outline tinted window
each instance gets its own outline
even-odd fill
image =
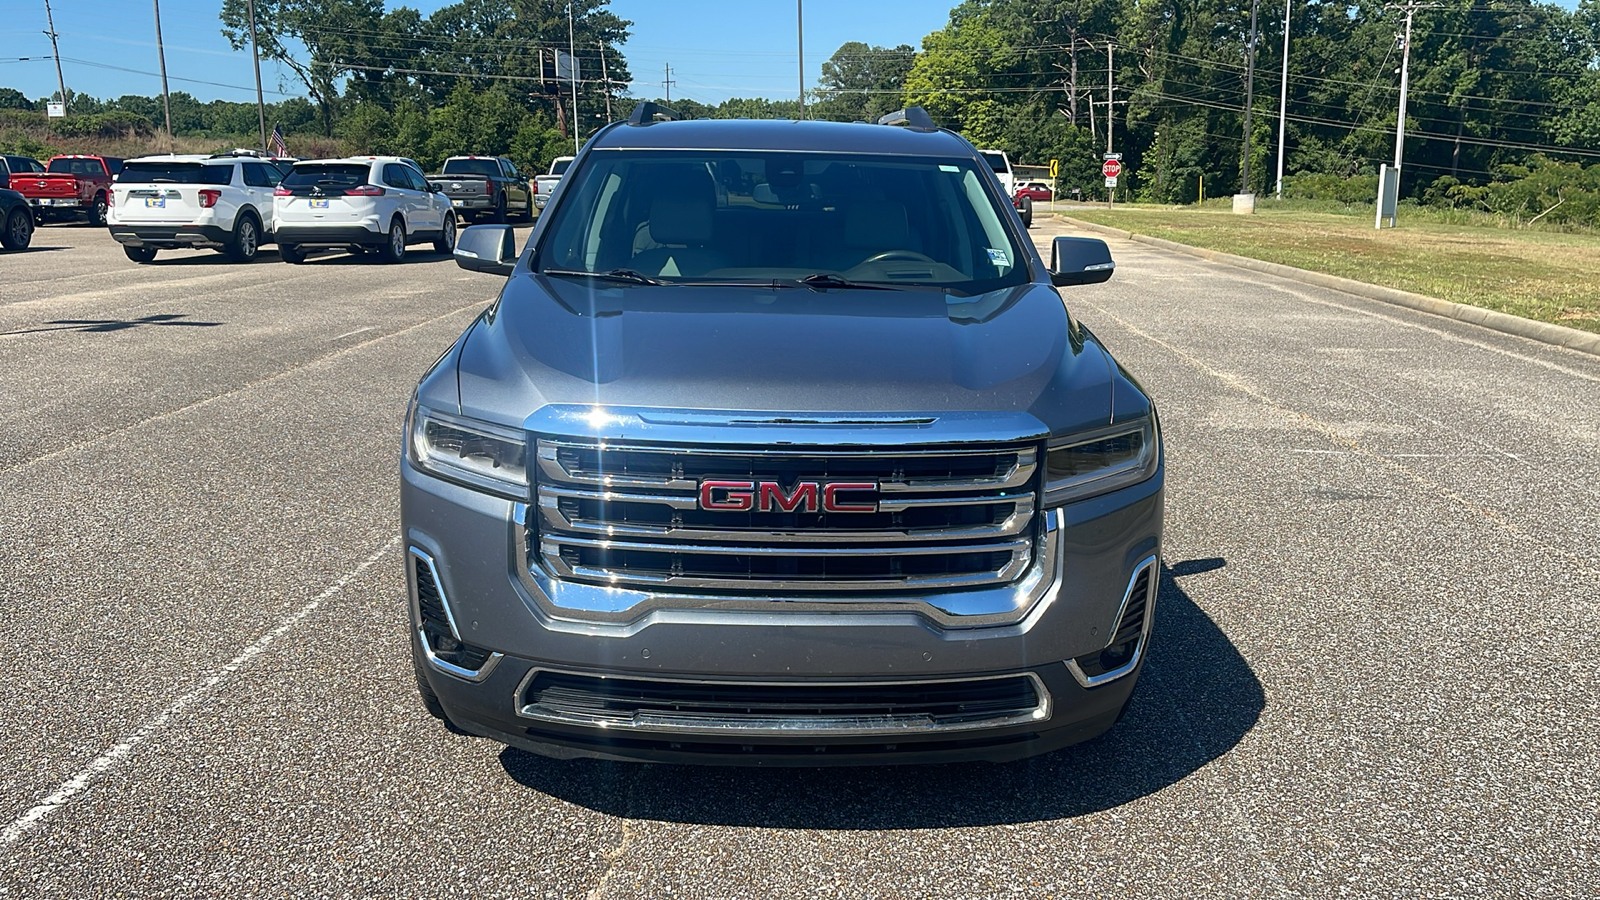
[[[296,164],[289,175],[284,178],[282,184],[291,188],[308,188],[320,186],[326,189],[343,189],[367,183],[369,167],[363,164],[335,164]]]
[[[282,178],[282,174],[276,167],[260,163],[244,163],[242,167],[244,171],[244,180],[246,185],[256,187],[275,187]]]
[[[446,162],[442,170],[442,174],[472,174],[488,176],[500,175],[500,169],[498,161],[493,159],[469,159],[467,160],[450,160]]]
[[[116,178],[117,183],[167,183],[225,185],[231,183],[234,167],[230,165],[205,165],[195,162],[136,162],[126,163]]]
[[[1009,169],[1004,153],[987,151],[980,151],[981,155],[989,165],[994,172],[1002,174],[1007,173]]]
[[[105,163],[108,170],[112,175],[116,175],[120,173],[124,166],[124,160],[113,158],[105,158]]]
[[[608,151],[595,151],[575,176],[542,239],[538,256],[540,269],[604,272],[628,268],[658,279],[768,283],[828,273],[887,285],[940,286],[961,294],[982,293],[1026,281],[1022,252],[1004,223],[1013,214],[989,195],[981,167],[971,158],[923,158],[742,151]]]
[[[403,165],[391,163],[384,166],[383,173],[383,180],[387,185],[402,189],[416,189],[410,178],[407,168]]]
[[[550,174],[559,176],[564,174],[572,161],[571,159],[557,159],[552,165]]]

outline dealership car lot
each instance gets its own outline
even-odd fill
[[[0,896],[397,895],[700,897],[1247,896],[1592,896],[1600,860],[1600,359],[1121,241],[1112,282],[1065,292],[1070,306],[1143,381],[1161,403],[1169,469],[1166,560],[1153,653],[1128,718],[1100,741],[1018,764],[855,770],[696,769],[547,760],[444,730],[417,705],[407,656],[394,455],[411,384],[499,289],[430,252],[390,267],[335,253],[298,265],[231,265],[218,253],[177,251],[136,267],[102,229],[44,227],[28,251],[0,256],[0,521],[6,591],[0,761]],[[1035,241],[1062,230],[1040,219]]]

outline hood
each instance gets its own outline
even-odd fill
[[[1030,284],[963,299],[935,291],[826,290],[737,286],[617,285],[520,273],[509,280],[494,315],[472,329],[461,351],[458,372],[463,413],[506,424],[524,424],[547,405],[804,414],[978,414],[1032,422],[1033,434],[1079,430],[1110,421],[1113,373],[1104,350],[1072,327],[1060,297],[1049,286]]]

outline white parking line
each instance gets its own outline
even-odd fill
[[[369,331],[374,330],[375,326],[369,326],[363,328],[357,329],[335,337],[330,341],[335,341],[339,340]]]
[[[399,543],[400,537],[396,535],[320,594],[285,618],[193,689],[180,697],[159,714],[138,727],[134,732],[66,780],[51,794],[12,822],[0,834],[0,847],[9,847],[38,825],[47,816],[66,805],[78,794],[87,789],[96,777],[107,772],[132,753],[137,746],[168,725],[183,711],[199,702],[230,675],[261,654],[276,640],[295,627],[322,604],[383,557]]]

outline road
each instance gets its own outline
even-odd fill
[[[406,652],[395,463],[403,406],[416,377],[490,300],[500,285],[427,252],[395,268],[343,257],[235,266],[210,253],[172,253],[135,267],[99,229],[42,228],[32,251],[0,258],[0,679],[9,706],[0,728],[0,897],[202,896],[723,897],[1583,897],[1600,878],[1600,360],[1413,312],[1114,240],[1119,273],[1108,285],[1063,290],[1069,306],[1159,398],[1168,451],[1168,544],[1155,647],[1128,719],[1098,742],[1017,764],[850,770],[718,770],[546,760],[442,729],[417,704]],[[1036,241],[1062,230],[1041,218]]]

